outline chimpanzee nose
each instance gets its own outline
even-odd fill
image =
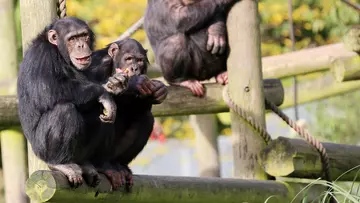
[[[138,67],[131,67],[131,71],[134,72],[136,72],[138,69]]]

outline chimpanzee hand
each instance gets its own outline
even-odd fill
[[[137,78],[136,84],[136,88],[139,92],[142,97],[147,96],[148,96],[152,95],[152,89],[154,88],[152,83],[150,79],[145,75],[139,75]]]
[[[117,95],[121,93],[128,88],[128,78],[126,73],[122,72],[118,72],[113,75],[114,76],[109,77],[109,78],[106,84],[103,85],[104,88],[110,93]]]
[[[152,86],[152,94],[154,98],[153,103],[155,104],[159,104],[163,102],[166,98],[168,93],[167,87],[160,81],[156,80],[151,80]]]
[[[225,26],[224,22],[221,21],[217,21],[217,22],[209,26],[208,31],[208,32],[207,50],[210,51],[211,51],[212,54],[220,54],[224,53],[226,46],[226,39]]]
[[[103,112],[99,117],[102,122],[107,123],[114,123],[116,118],[116,113],[117,107],[112,97],[109,93],[106,92],[99,97],[99,101],[103,106],[104,109]]]
[[[156,80],[151,80],[145,75],[140,75],[137,80],[136,87],[136,88],[139,92],[141,95],[141,97],[152,96],[154,99],[153,103],[158,104],[162,103],[166,98],[168,93],[166,86],[160,81]]]

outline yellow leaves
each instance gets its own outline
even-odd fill
[[[271,15],[270,22],[270,23],[275,25],[276,26],[280,25],[283,21],[284,20],[284,16],[278,13],[275,13],[272,17]]]
[[[82,6],[81,5],[78,1],[68,1],[66,4],[67,9],[66,12],[67,10],[67,15],[72,16],[73,16],[78,12],[76,11],[81,10]]]
[[[305,13],[310,11],[310,9],[308,5],[306,4],[302,4],[301,6],[293,11],[293,15],[292,16],[294,21],[299,21],[303,20],[304,16],[303,16]]]
[[[284,43],[286,47],[291,47],[292,46],[292,42],[289,38],[285,38],[287,39],[284,39]]]
[[[280,45],[276,43],[268,42],[265,42],[261,43],[261,51],[263,56],[268,56],[281,54],[283,52],[282,49],[281,45]]]
[[[258,5],[258,9],[259,13],[263,12],[265,8],[264,3],[263,2],[259,2]]]
[[[124,32],[143,15],[145,9],[147,4],[147,0],[72,0],[67,2],[67,9],[68,15],[78,17],[91,22],[91,27],[92,27],[97,38],[97,40],[95,48],[98,49],[103,47],[117,38]],[[142,43],[145,39],[145,35],[143,31],[141,31],[132,37],[136,39]]]
[[[304,28],[307,30],[311,30],[312,28],[312,24],[308,22],[304,24]]]

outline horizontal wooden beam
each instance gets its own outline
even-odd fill
[[[162,104],[153,106],[153,112],[154,116],[170,116],[181,115],[202,114],[215,113],[228,112],[229,108],[228,107],[223,100],[222,96],[223,86],[218,84],[213,84],[209,83],[205,84],[206,90],[206,97],[200,98],[192,95],[189,89],[180,87],[169,86],[169,93],[167,98]],[[282,104],[284,100],[284,90],[281,81],[278,79],[264,79],[264,89],[265,97],[271,101],[278,106]]]
[[[322,167],[319,153],[310,145],[301,139],[292,139],[283,137],[279,137],[268,145],[260,154],[260,162],[266,172],[272,176],[276,176],[300,178],[309,178],[309,179],[322,177]],[[356,181],[360,180],[358,173],[360,162],[360,146],[339,144],[329,143],[323,142],[324,147],[325,147],[330,160],[330,171],[331,179],[333,180],[337,179],[343,181],[353,181],[357,177]],[[349,173],[343,174],[354,167],[359,167]]]
[[[292,76],[311,73],[330,69],[334,60],[341,59],[345,59],[357,56],[357,53],[352,50],[343,43],[336,43],[334,44],[326,45],[313,48],[304,49],[297,51],[286,53],[279,55],[272,56],[262,57],[262,64],[263,78],[284,78]],[[159,72],[156,74],[161,75],[160,68],[155,64],[153,64],[151,70],[152,73]]]
[[[293,184],[273,181],[262,181],[233,179],[215,178],[183,177],[161,176],[134,175],[134,184],[131,193],[125,194],[123,190],[115,191],[111,191],[111,187],[109,182],[102,174],[100,184],[95,188],[88,187],[85,183],[76,189],[72,189],[64,175],[59,172],[54,172],[42,170],[34,172],[27,181],[26,186],[26,193],[33,202],[60,202],[73,203],[84,202],[88,203],[105,202],[114,203],[118,202],[145,203],[219,203],[234,203],[243,202],[260,203],[267,202],[272,203],[285,202],[289,202],[307,185],[298,183]],[[301,194],[296,198],[294,202],[299,202],[306,196],[307,200],[311,199],[315,199],[326,189],[320,185],[311,187],[310,194]]]
[[[207,97],[201,98],[193,96],[189,89],[182,87],[169,86],[169,93],[167,99],[162,104],[154,105],[152,111],[155,116],[165,116],[184,115],[197,114],[216,113],[229,111],[228,106],[223,102],[222,95],[223,86],[218,84],[205,84]],[[16,96],[0,96],[0,126],[18,125],[19,122],[17,106],[18,102]],[[280,80],[276,79],[264,79],[265,96],[279,107],[282,104],[284,99],[284,90]]]
[[[340,83],[336,82],[332,75],[328,70],[323,72],[314,73],[307,75],[309,79],[299,80],[297,84],[297,93],[298,95],[297,100],[297,104],[304,104],[306,103],[324,99],[331,97],[336,96],[359,89],[360,87],[360,81],[351,81]],[[285,95],[283,104],[279,107],[282,109],[294,106],[294,99],[293,92],[294,88],[293,85],[289,85],[284,87]]]

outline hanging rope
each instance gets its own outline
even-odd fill
[[[66,17],[66,0],[58,0],[58,4],[57,8],[58,6],[57,13],[59,18],[63,18]]]
[[[360,5],[354,3],[349,1],[350,0],[341,0],[341,1],[354,9],[359,12],[360,12]]]
[[[116,39],[116,41],[125,39],[125,38],[129,37],[142,27],[144,22],[144,16],[142,17],[134,24],[123,33],[120,37]]]
[[[298,125],[279,109],[276,105],[269,101],[270,100],[265,99],[265,105],[271,109],[275,113],[292,128],[303,138],[320,153],[321,160],[322,164],[323,174],[323,178],[327,181],[331,182],[330,172],[330,168],[329,159],[326,150],[320,141],[319,141],[304,129]],[[226,85],[223,90],[223,98],[231,110],[232,110],[251,125],[260,135],[263,139],[266,144],[267,145],[271,143],[272,139],[270,135],[261,125],[257,123],[231,99],[228,88],[228,85]],[[335,199],[331,196],[330,202],[335,203]],[[332,191],[331,187],[328,188],[329,192]]]

